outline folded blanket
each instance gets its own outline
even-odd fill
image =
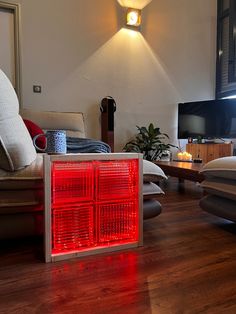
[[[71,137],[67,137],[67,153],[110,153],[111,151],[111,149],[109,145],[101,141],[92,139],[84,138]]]

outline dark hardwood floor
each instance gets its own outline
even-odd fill
[[[91,313],[112,314],[119,313],[126,314],[207,313],[236,313],[236,225],[227,221],[202,212],[197,203],[203,192],[193,182],[185,181],[185,191],[179,189],[177,180],[171,179],[168,185],[161,185],[166,192],[165,196],[160,197],[160,201],[163,205],[163,213],[158,217],[144,222],[144,246],[137,249],[49,264],[45,264],[40,258],[41,239],[35,239],[16,242],[1,242],[0,277],[0,313],[72,313],[87,314]]]

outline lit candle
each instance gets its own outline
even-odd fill
[[[183,160],[183,154],[184,153],[180,152],[176,155],[178,156],[178,160]]]

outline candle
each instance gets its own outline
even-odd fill
[[[184,153],[180,152],[176,155],[178,156],[178,160],[183,160],[183,154]]]
[[[191,161],[192,159],[192,155],[189,153],[185,151],[186,152],[180,152],[177,154],[178,160],[183,161]]]

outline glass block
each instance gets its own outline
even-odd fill
[[[126,242],[137,241],[138,237],[138,203],[134,200],[135,201],[112,203],[102,204],[98,204],[98,218],[97,227],[98,241],[99,245],[104,245],[118,243],[122,243]]]
[[[110,161],[101,161],[97,162],[96,173],[96,193],[97,200],[105,200],[124,199],[128,199],[134,197],[138,195],[139,184],[138,165],[138,160],[114,160]]]
[[[84,206],[73,206],[65,207],[58,209],[54,209],[52,212],[52,253],[58,253],[71,251],[78,250],[82,250],[94,246],[94,210],[92,204]]]
[[[85,201],[91,201],[94,196],[94,168],[92,162],[61,162],[53,162],[52,169],[52,205],[61,204],[82,202]]]

